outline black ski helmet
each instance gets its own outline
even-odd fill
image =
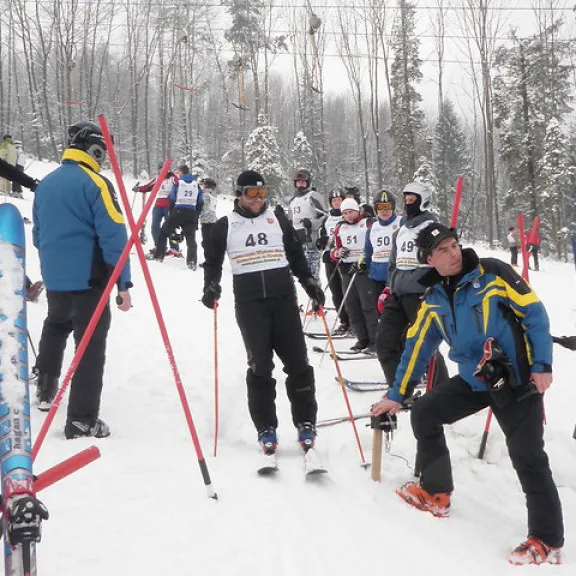
[[[302,180],[302,181],[306,181],[307,185],[307,187],[309,187],[312,181],[312,176],[310,171],[306,169],[300,169],[296,171],[296,172],[293,179],[295,185],[297,181]]]
[[[100,127],[95,123],[87,121],[81,121],[71,125],[68,129],[68,147],[75,149],[81,150],[92,156],[97,163],[101,165],[105,159],[107,148]]]
[[[395,211],[396,207],[396,200],[392,194],[385,189],[380,190],[382,191],[376,193],[373,199],[374,210],[377,211],[376,205],[382,203],[388,203],[392,204],[392,210]]]
[[[328,197],[330,205],[333,199],[338,198],[344,199],[345,197],[345,193],[344,189],[340,186],[333,188],[329,193]]]
[[[208,178],[203,178],[201,181],[201,185],[205,188],[211,189],[215,189],[217,187],[217,183],[214,179],[207,177]]]
[[[345,197],[346,196],[351,196],[355,199],[358,204],[362,204],[361,203],[360,191],[358,187],[354,185],[349,185],[351,186],[344,186]]]

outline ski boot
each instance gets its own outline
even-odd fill
[[[258,433],[258,441],[262,448],[265,454],[269,455],[275,453],[277,446],[277,440],[276,429],[271,426],[261,429]]]
[[[297,425],[298,433],[298,441],[301,446],[305,452],[314,447],[315,443],[315,439],[317,435],[316,428],[311,422],[304,422]]]

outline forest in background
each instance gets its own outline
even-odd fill
[[[290,194],[294,169],[307,168],[313,172],[315,186],[324,194],[337,185],[357,185],[367,199],[384,186],[397,193],[414,177],[430,183],[435,189],[434,210],[448,222],[458,174],[466,178],[459,225],[468,241],[502,242],[520,210],[530,223],[539,214],[544,252],[564,260],[570,256],[570,241],[576,234],[576,132],[574,124],[575,52],[575,9],[561,0],[391,0],[196,0],[0,0],[0,130],[22,140],[27,155],[57,161],[63,149],[67,125],[104,114],[113,132],[124,171],[131,174],[152,173],[165,157],[190,164],[198,173],[216,177],[223,191],[232,190],[234,176],[247,167],[261,171],[279,198]],[[471,96],[466,104],[450,99],[445,77],[451,56],[446,53],[447,41],[458,43],[463,79]],[[521,36],[514,24],[514,4],[529,8],[534,32]],[[424,105],[432,99],[423,90],[423,58],[434,63],[434,113]],[[342,64],[337,90],[324,88],[335,83],[329,59]],[[433,53],[422,54],[422,40],[433,43]]]

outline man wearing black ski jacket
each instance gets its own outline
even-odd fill
[[[317,408],[313,368],[309,364],[299,313],[293,275],[297,277],[317,310],[324,302],[324,294],[312,275],[297,235],[281,207],[271,208],[268,201],[268,190],[261,175],[253,171],[246,171],[239,176],[233,212],[217,221],[205,245],[204,290],[202,302],[211,309],[221,293],[220,283],[224,258],[228,252],[232,270],[236,317],[245,346],[248,360],[247,381],[249,410],[261,444],[276,445],[276,428],[278,424],[275,403],[275,381],[272,376],[274,351],[281,360],[287,375],[286,386],[291,406],[293,424],[298,428],[300,441],[314,439]]]

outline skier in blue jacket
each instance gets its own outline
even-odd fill
[[[48,312],[43,328],[36,367],[38,374],[37,390],[38,408],[48,410],[56,394],[67,338],[72,331],[76,345],[80,342],[96,308],[109,278],[127,242],[127,235],[123,216],[117,201],[113,185],[99,173],[106,154],[106,146],[100,129],[96,124],[83,121],[72,125],[68,131],[68,147],[63,154],[61,166],[43,179],[36,189],[33,207],[33,241],[39,252],[42,276],[47,290]],[[107,334],[110,326],[110,310],[107,304],[71,381],[65,435],[68,439],[83,436],[105,437],[111,434],[108,427],[99,417]],[[127,261],[117,282],[119,309],[125,312],[132,307],[129,289],[132,285],[129,265]]]
[[[197,270],[197,250],[196,233],[199,221],[199,215],[203,207],[203,192],[199,184],[197,177],[189,173],[189,167],[181,164],[176,173],[179,179],[173,188],[169,198],[170,202],[170,213],[161,228],[155,252],[149,258],[162,262],[166,253],[167,240],[177,228],[181,227],[187,243],[187,251],[186,264],[192,270]]]
[[[428,362],[443,340],[451,347],[449,356],[458,366],[458,375],[442,381],[412,406],[411,417],[421,471],[420,483],[410,482],[396,492],[410,505],[438,516],[448,516],[453,485],[449,453],[442,428],[490,406],[504,433],[510,457],[525,495],[528,512],[528,537],[510,554],[509,561],[514,564],[560,563],[560,551],[564,541],[562,513],[558,492],[553,480],[543,441],[543,394],[552,383],[552,342],[546,310],[530,287],[508,264],[493,258],[479,258],[473,250],[461,248],[455,231],[437,223],[431,223],[420,231],[416,241],[419,261],[434,267],[420,280],[427,288],[415,322],[409,329],[405,347],[392,389],[382,401],[374,405],[372,414],[397,413],[410,392],[411,384],[422,376]]]

